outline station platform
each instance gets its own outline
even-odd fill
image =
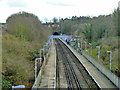
[[[84,57],[77,52],[69,45],[64,41],[61,39],[60,39],[73,53],[79,60],[81,62],[88,72],[90,76],[91,76],[101,89],[106,89],[111,90],[109,89],[113,90],[111,89],[117,89],[117,87],[104,75],[103,74],[102,72],[101,72],[92,64]]]
[[[45,88],[50,89],[48,88],[52,89],[50,88],[55,88],[56,86],[55,87],[56,83],[56,77],[55,79],[56,75],[56,53],[55,46],[52,38],[52,44],[50,50],[50,55],[47,61],[44,70],[43,68],[43,72],[41,76],[41,82],[40,82],[38,87],[36,88]]]

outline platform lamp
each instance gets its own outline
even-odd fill
[[[36,84],[37,72],[37,61],[40,60],[41,62],[41,58],[36,58],[35,61],[35,90],[36,90],[37,85]]]
[[[81,53],[82,51],[82,42],[83,38],[81,38]]]
[[[88,44],[91,46],[90,51],[91,49],[91,55],[92,57],[92,44],[90,43]]]
[[[86,48],[86,52],[88,52],[88,56],[89,56],[89,52]]]
[[[100,55],[100,46],[96,46],[97,49],[98,47],[98,61],[99,63]]]
[[[85,52],[86,50],[86,41],[84,41],[85,45]]]
[[[80,47],[79,39],[78,40],[78,51]]]
[[[40,59],[41,57],[41,52],[43,49],[43,58],[44,56],[44,48],[42,49],[40,49]],[[41,66],[41,59],[40,61],[40,68]]]
[[[107,53],[110,53],[110,73],[111,71],[111,64],[112,56],[112,52],[111,51],[107,51]]]
[[[47,51],[47,48],[48,44],[46,43],[43,48],[44,48],[44,52],[46,55]]]

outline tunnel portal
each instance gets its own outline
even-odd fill
[[[57,32],[53,32],[53,35],[61,35]]]

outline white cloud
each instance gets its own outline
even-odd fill
[[[13,1],[10,0],[8,2],[7,0],[7,5],[10,7],[27,7],[27,4],[25,0],[24,1],[24,2],[20,0],[19,1],[17,0],[11,0]]]
[[[118,1],[120,0],[0,0],[0,13],[1,11],[0,18],[0,22],[5,22],[8,16],[10,16],[12,14],[20,11],[24,11],[32,13],[36,15],[41,19],[39,20],[45,20],[43,19],[48,18],[49,20],[53,18],[54,17],[63,17],[63,18],[71,16],[84,16],[82,15],[87,16],[97,16],[101,14],[103,15],[104,14],[108,14],[113,13],[111,12],[115,9],[113,8],[117,8],[118,4]]]

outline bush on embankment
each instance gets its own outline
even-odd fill
[[[51,33],[50,29],[42,25],[38,19],[35,15],[23,12],[24,13],[18,13],[11,16],[7,19],[7,24],[6,22],[7,28],[7,33],[6,31],[3,35],[2,42],[2,77],[3,79],[2,88],[11,88],[12,85],[25,85],[26,88],[30,88],[34,82],[34,61],[35,57],[39,57],[39,49],[42,48],[42,47],[46,41],[47,41],[48,37]]]

